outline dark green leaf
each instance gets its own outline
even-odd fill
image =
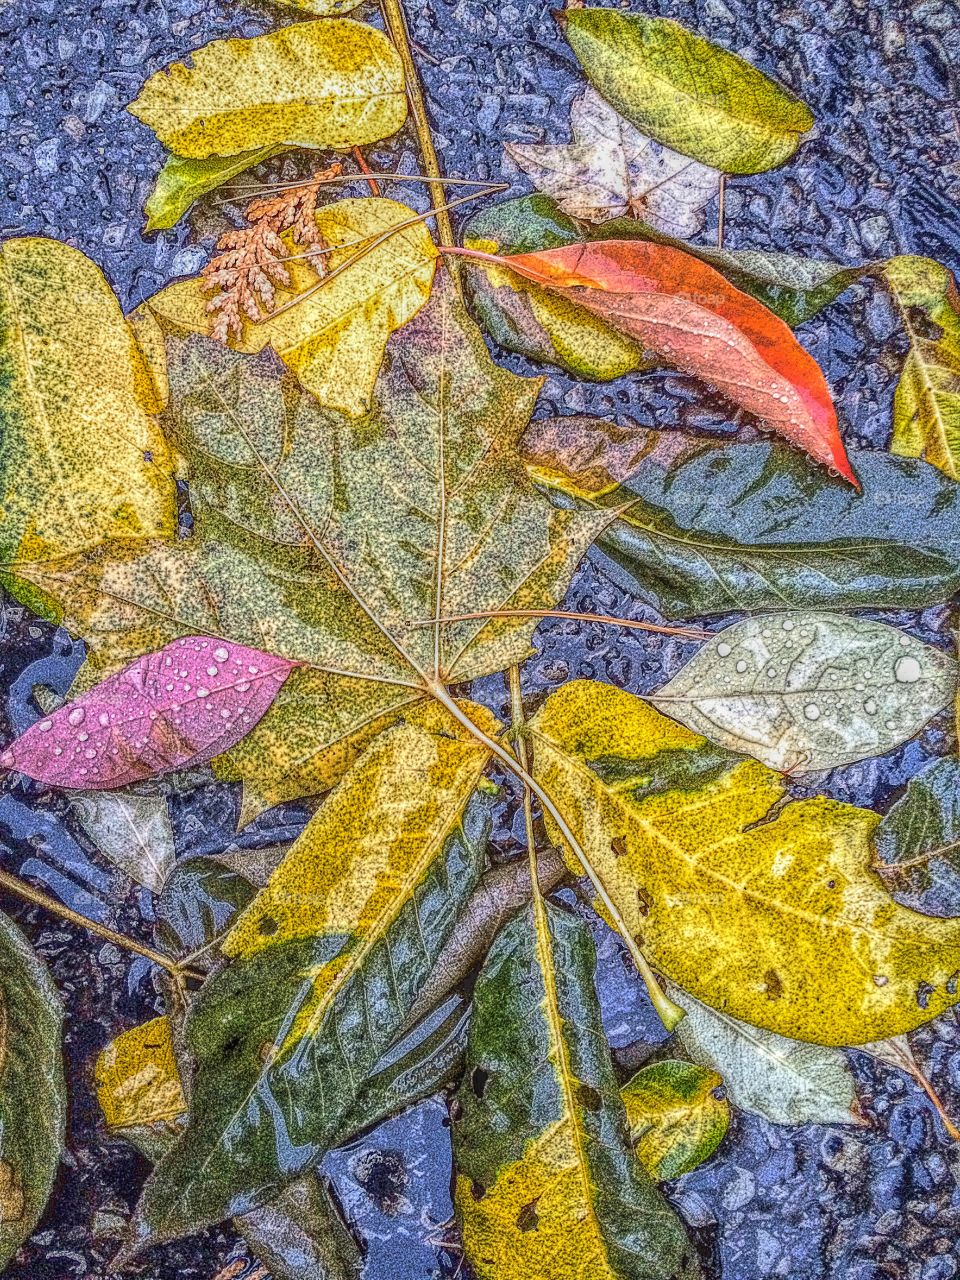
[[[208,946],[225,933],[235,916],[256,895],[256,887],[250,879],[210,857],[192,857],[178,862],[170,874],[156,903],[156,934],[159,945],[176,957],[181,958]]]
[[[291,1183],[272,1203],[236,1220],[235,1225],[248,1244],[255,1257],[269,1269],[271,1280],[353,1280],[360,1275],[362,1259],[360,1250],[325,1182],[317,1176],[309,1174]]]
[[[890,810],[881,823],[875,841],[876,859],[875,866],[886,886],[900,902],[922,913],[939,917],[960,917],[960,760],[949,758],[931,763],[910,781],[905,794]]]

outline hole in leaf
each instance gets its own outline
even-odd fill
[[[490,1075],[488,1071],[481,1067],[476,1067],[471,1074],[470,1084],[473,1092],[478,1099],[482,1099],[484,1095]]]
[[[932,985],[926,982],[921,982],[918,986],[916,994],[916,1002],[921,1009],[927,1009],[930,997],[933,993],[935,989]]]
[[[777,971],[771,968],[766,971],[764,975],[764,979],[766,986],[766,993],[769,999],[779,999],[782,995],[784,990],[782,981]]]
[[[602,1108],[603,1102],[602,1097],[598,1091],[589,1085],[579,1084],[577,1091],[577,1096],[578,1100],[584,1109],[592,1113],[596,1113]]]
[[[258,928],[261,935],[266,936],[270,936],[276,933],[279,927],[278,922],[273,918],[268,916],[261,919]]]
[[[720,1085],[711,1090],[711,1096],[718,1101],[723,1101],[726,1099],[727,1095],[726,1089],[724,1085]]]
[[[538,1215],[536,1209],[539,1197],[538,1197],[522,1207],[518,1214],[516,1221],[516,1225],[521,1232],[528,1232],[537,1228],[539,1221]]]
[[[638,907],[642,916],[646,917],[649,913],[652,903],[652,899],[648,896],[643,888],[637,888]]]
[[[620,858],[626,855],[628,851],[624,837],[617,837],[611,840],[611,850],[616,858]]]
[[[470,1194],[474,1201],[478,1201],[482,1200],[486,1193],[486,1188],[476,1180],[472,1180],[470,1186]]]

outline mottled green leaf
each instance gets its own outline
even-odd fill
[[[155,904],[157,942],[164,950],[180,958],[209,947],[224,935],[236,916],[256,895],[256,885],[239,871],[227,867],[214,858],[197,856],[183,859],[176,863]],[[212,959],[216,955],[211,949],[207,956]]]
[[[273,1202],[235,1220],[235,1226],[248,1245],[254,1257],[268,1268],[271,1280],[358,1280],[362,1270],[362,1254],[332,1195],[330,1187],[319,1176],[308,1174],[290,1183]]]
[[[621,1090],[635,1153],[651,1177],[658,1181],[677,1177],[694,1169],[711,1156],[725,1135],[729,1124],[729,1105],[723,1090],[724,1080],[717,1072],[693,1063],[667,1059],[642,1068]]]
[[[147,219],[144,231],[149,233],[174,227],[197,200],[230,179],[270,158],[284,148],[270,145],[226,157],[213,157],[205,159],[190,159],[172,154],[168,155],[144,206]]]
[[[904,904],[929,915],[941,917],[960,917],[960,761],[952,757],[932,762],[909,781],[905,794],[893,805],[881,823],[875,839],[875,867],[887,888]]]
[[[803,102],[747,62],[668,19],[601,8],[574,8],[564,11],[562,25],[570,45],[591,82],[612,105],[643,132],[670,147],[716,169],[740,174],[761,172],[780,165],[792,156],[804,134],[812,128],[815,119]]]

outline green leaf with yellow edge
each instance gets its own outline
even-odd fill
[[[2,580],[17,597],[44,611],[44,598],[18,577],[19,562],[54,563],[109,541],[132,543],[173,536],[176,522],[175,491],[167,445],[152,415],[159,408],[153,383],[136,341],[101,270],[78,250],[50,239],[29,237],[8,239],[0,249],[0,561],[5,567]]]
[[[910,346],[894,399],[892,452],[909,457],[922,457],[955,479],[960,478],[960,299],[952,272],[932,259],[906,255],[892,258],[879,270],[899,310]]]
[[[172,154],[168,155],[144,206],[147,219],[144,229],[146,234],[174,227],[198,199],[234,177],[270,158],[284,148],[270,145],[226,157],[213,157],[205,159],[191,159]]]
[[[627,927],[653,966],[695,997],[742,1020],[799,1040],[840,1046],[887,1038],[921,1025],[960,1000],[954,976],[960,967],[960,922],[931,920],[894,903],[870,868],[872,838],[880,819],[875,813],[821,797],[789,802],[783,776],[752,760],[738,762],[634,696],[598,683],[577,681],[554,693],[530,724],[538,780],[562,811]]]
[[[586,924],[551,904],[541,902],[508,923],[496,938],[477,980],[464,1081],[459,1092],[459,1115],[454,1127],[455,1205],[467,1259],[479,1280],[545,1277],[553,1280],[693,1280],[701,1275],[694,1250],[677,1218],[631,1152],[625,1111],[620,1099],[594,988],[595,950]]]
[[[65,1142],[66,1096],[61,1047],[63,1013],[59,997],[45,967],[17,926],[0,912],[0,1271],[5,1268],[22,1243],[31,1235],[47,1203]]]
[[[741,58],[668,19],[601,8],[571,8],[562,13],[563,31],[588,78],[601,95],[643,133],[699,162],[728,173],[745,174],[765,171],[786,162],[815,122],[805,103]]]
[[[336,1138],[365,1081],[403,1023],[482,868],[488,823],[485,800],[472,794],[489,757],[486,748],[471,739],[432,734],[412,725],[397,725],[374,742],[325,801],[264,888],[240,916],[221,946],[234,962],[207,982],[190,1008],[185,1029],[188,1050],[196,1063],[187,1128],[146,1185],[135,1228],[139,1244],[169,1238],[253,1209],[275,1196],[284,1184],[316,1165]],[[484,726],[497,729],[489,715]]]
[[[643,1067],[621,1090],[635,1154],[651,1177],[658,1181],[675,1178],[696,1168],[712,1155],[726,1134],[730,1116],[730,1107],[723,1090],[724,1080],[717,1072],[690,1062],[668,1059]]]
[[[297,23],[250,39],[216,40],[190,53],[191,66],[178,62],[150,77],[128,109],[138,120],[152,128],[163,145],[178,156],[194,159],[237,155],[255,148],[282,145],[346,149],[378,141],[397,132],[406,121],[407,107],[403,69],[399,55],[383,32],[348,18]]]
[[[269,345],[323,406],[357,417],[368,410],[388,337],[417,314],[430,297],[438,253],[423,221],[388,234],[418,216],[407,206],[382,198],[351,198],[322,207],[316,213],[317,230],[326,246],[345,246],[325,256],[331,280],[323,282],[300,249],[291,246],[292,260],[285,264],[291,276],[291,287],[276,290],[275,314],[258,321],[245,320],[242,338],[228,341],[232,349],[256,354]],[[208,309],[210,298],[199,277],[173,283],[145,303],[163,327],[212,335],[214,317]]]

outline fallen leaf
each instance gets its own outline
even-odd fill
[[[298,12],[305,12],[318,17],[338,16],[349,12],[358,7],[362,0],[269,0],[273,4],[284,9],[292,9]]]
[[[191,66],[178,62],[148,78],[128,110],[156,133],[161,143],[178,156],[194,159],[237,155],[255,148],[281,145],[347,149],[381,140],[397,132],[406,120],[407,108],[402,62],[384,33],[350,18],[297,23],[250,39],[216,40],[190,53]]]
[[[176,855],[173,833],[165,796],[156,793],[144,794],[121,790],[117,791],[94,791],[73,795],[70,802],[71,808],[83,830],[100,852],[122,871],[154,893],[159,893],[174,865]]]
[[[727,399],[754,414],[762,427],[778,433],[856,486],[843,446],[830,393],[819,366],[794,337],[787,325],[748,295],[730,285],[718,271],[683,251],[643,241],[603,240],[506,257],[489,256],[496,267],[509,269],[588,312],[681,370],[715,386]]]
[[[906,791],[883,818],[876,835],[874,868],[889,891],[907,906],[931,916],[960,917],[960,761],[951,757],[930,762],[908,782]]]
[[[749,754],[775,770],[823,770],[886,753],[915,735],[930,718],[955,698],[958,666],[951,656],[890,625],[849,615],[820,612],[787,612],[751,617],[719,631],[649,700],[661,711],[730,750]]]
[[[903,256],[891,259],[881,268],[883,279],[901,315],[910,346],[894,399],[892,452],[909,457],[922,457],[956,480],[960,475],[960,299],[952,272],[929,258]]]
[[[674,1178],[693,1170],[711,1156],[727,1132],[730,1112],[724,1089],[724,1079],[717,1072],[693,1063],[669,1059],[641,1068],[621,1090],[635,1154],[651,1177],[658,1181]]]
[[[704,229],[706,205],[719,194],[720,173],[666,147],[637,131],[590,87],[571,106],[572,143],[560,145],[505,144],[506,153],[529,176],[539,190],[556,199],[559,209],[572,217],[596,223],[628,215],[644,220],[657,230],[686,238]]]
[[[34,1230],[47,1203],[65,1144],[66,1096],[61,1047],[63,1013],[59,997],[46,969],[20,930],[6,915],[0,913],[0,1271],[7,1265]]]
[[[960,1141],[960,1131],[946,1110],[940,1097],[918,1063],[906,1035],[900,1035],[884,1041],[855,1046],[858,1051],[868,1054],[875,1059],[905,1072],[927,1095],[934,1107],[947,1133],[948,1138],[953,1142]]]
[[[590,82],[617,111],[650,137],[709,166],[730,173],[757,173],[776,167],[791,158],[803,135],[811,129],[815,120],[803,102],[744,60],[670,20],[600,8],[577,8],[564,11],[561,27]]]
[[[214,946],[227,932],[237,915],[256,895],[256,886],[240,869],[226,866],[213,857],[196,856],[179,860],[166,880],[155,905],[157,943],[166,952],[180,959],[200,953],[198,960],[212,962],[218,957]]]
[[[262,718],[294,664],[283,658],[229,642],[199,636],[177,638],[158,652],[145,655],[35,724],[0,752],[0,765],[51,785],[70,788],[118,788],[157,774],[206,762],[238,741]]]
[[[538,485],[562,504],[591,504],[620,512],[598,539],[611,571],[632,592],[672,618],[753,609],[846,607],[921,608],[947,600],[960,588],[960,488],[938,470],[918,460],[897,458],[881,451],[851,450],[850,459],[863,488],[859,494],[836,483],[785,446],[766,441],[738,444],[707,442],[678,433],[622,427],[600,419],[576,415],[531,422],[520,445]]]
[[[226,157],[215,157],[204,159],[190,159],[175,155],[168,155],[144,206],[147,219],[144,229],[145,234],[174,227],[198,199],[231,179],[271,158],[284,148],[270,144]]]
[[[164,438],[150,414],[157,409],[152,380],[114,294],[97,266],[77,250],[50,239],[32,237],[7,239],[0,248],[0,491],[3,510],[0,539],[3,582],[19,599],[44,612],[45,602],[18,574],[20,562],[52,563],[111,541],[133,542],[174,536],[176,507],[171,463]]]
[[[955,975],[960,965],[960,925],[919,915],[894,903],[870,869],[871,841],[880,818],[872,812],[821,797],[789,802],[783,777],[753,760],[732,763],[702,738],[665,717],[636,697],[598,683],[578,680],[553,693],[530,724],[536,776],[565,817],[628,928],[654,967],[699,999],[735,1017],[797,1039],[840,1046],[881,1039],[913,1029],[958,1002]]]
[[[454,1126],[455,1206],[467,1261],[479,1280],[550,1276],[550,1280],[629,1280],[641,1274],[650,1280],[693,1280],[701,1275],[698,1260],[680,1222],[630,1151],[626,1118],[617,1087],[594,988],[595,951],[587,925],[552,904],[542,903],[508,923],[492,946],[476,984],[465,1077],[458,1095],[459,1117]]]
[[[261,1206],[291,1180],[319,1162],[356,1100],[364,1082],[402,1024],[482,869],[488,823],[486,802],[471,797],[489,754],[478,742],[430,734],[412,725],[399,725],[380,736],[325,801],[264,888],[239,917],[221,947],[234,962],[208,980],[192,1004],[185,1025],[187,1045],[196,1062],[187,1127],[147,1182],[133,1233],[139,1247]]]
[[[171,1027],[168,1017],[158,1017],[120,1034],[99,1054],[94,1072],[97,1097],[107,1125],[112,1128],[154,1124],[179,1118],[187,1107],[175,1059]]]
[[[363,1267],[363,1253],[350,1227],[339,1210],[332,1184],[319,1175],[307,1175],[289,1184],[273,1203],[235,1219],[234,1224],[255,1258],[268,1269],[270,1280],[359,1280]],[[249,1280],[256,1280],[256,1272],[249,1274]]]
[[[667,994],[686,1012],[676,1031],[680,1046],[693,1061],[721,1073],[728,1101],[741,1110],[756,1114],[776,1124],[861,1124],[853,1075],[843,1049],[804,1043],[744,1022],[699,1001],[670,982]]]

